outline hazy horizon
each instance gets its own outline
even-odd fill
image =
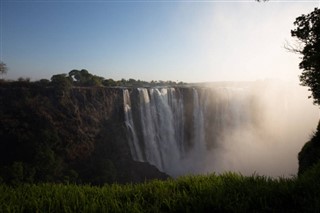
[[[275,78],[298,82],[298,76],[301,72],[298,67],[299,61],[299,56],[289,52],[283,47],[287,41],[292,42],[290,30],[294,28],[293,23],[296,17],[310,12],[319,5],[318,1],[271,1],[264,3],[251,1],[98,1],[5,1],[0,2],[1,8],[1,33],[0,60],[6,63],[9,68],[8,74],[3,76],[6,79],[16,79],[20,77],[28,77],[35,81],[44,78],[49,79],[53,74],[66,73],[73,69],[87,69],[92,74],[116,80],[133,78],[146,81],[157,80],[167,80],[189,82],[236,81],[251,81]]]

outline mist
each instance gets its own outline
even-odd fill
[[[200,170],[196,171],[201,173],[212,172],[222,173],[228,171],[240,172],[241,174],[248,175],[255,173],[262,175],[275,176],[291,176],[297,174],[298,164],[298,154],[304,144],[309,140],[316,128],[319,120],[319,108],[313,105],[312,100],[307,98],[311,93],[305,88],[294,83],[279,81],[272,81],[264,82],[255,82],[251,87],[241,88],[244,90],[250,90],[245,97],[238,97],[238,102],[246,105],[238,105],[240,116],[254,116],[246,119],[248,122],[243,122],[238,125],[231,127],[230,131],[226,130],[215,148],[207,152],[204,160],[203,165],[198,165]],[[255,102],[255,107],[250,107],[249,100]]]
[[[319,110],[308,97],[309,93],[307,89],[294,83],[281,81],[271,81],[243,82],[225,82],[206,84],[191,85],[185,88],[140,88],[129,92],[126,88],[124,92],[126,120],[128,130],[130,150],[134,160],[147,162],[155,166],[160,170],[174,177],[189,174],[222,173],[228,171],[232,171],[247,175],[254,173],[271,176],[291,176],[296,174],[298,166],[297,156],[302,147],[309,139],[316,128],[319,117]]]

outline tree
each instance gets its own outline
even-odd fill
[[[302,74],[298,77],[300,77],[301,85],[309,87],[312,94],[309,98],[313,96],[314,104],[320,105],[320,9],[315,7],[314,11],[309,14],[300,16],[295,20],[294,25],[297,27],[291,31],[291,36],[297,38],[299,46],[290,49],[293,51],[299,53],[303,55],[302,60],[299,65],[299,68],[302,69]]]
[[[65,74],[56,74],[51,77],[51,82],[52,86],[56,89],[56,95],[59,97],[63,97],[66,93],[72,86],[72,82],[70,78],[70,77]]]
[[[102,85],[102,80],[103,82],[104,78],[99,76],[93,75],[86,70],[85,69],[79,70],[74,70],[76,69],[69,71],[69,75],[70,79],[72,79],[74,84],[78,86],[98,86]]]
[[[116,82],[112,79],[111,78],[109,79],[102,80],[104,81],[102,82],[104,86],[117,86],[117,82]]]
[[[0,74],[3,75],[7,73],[8,69],[7,65],[3,62],[0,62]]]
[[[291,36],[297,39],[297,44],[293,47],[289,45],[289,50],[302,55],[302,60],[299,65],[299,68],[302,69],[302,74],[299,76],[300,78],[301,85],[309,87],[309,91],[311,91],[311,95],[309,98],[313,97],[313,101],[315,105],[320,105],[320,8],[315,8],[312,12],[306,15],[302,15],[296,18],[294,24],[296,28],[291,31]],[[299,169],[298,173],[299,175],[303,174],[306,170],[312,168],[315,164],[319,163],[320,155],[320,122],[319,122],[317,130],[310,140],[303,147],[298,156],[299,162]]]
[[[78,84],[83,85],[85,84],[91,79],[92,75],[86,70],[85,69],[79,70],[74,69],[69,72],[69,78],[70,76],[72,80],[73,78]]]

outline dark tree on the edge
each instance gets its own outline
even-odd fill
[[[294,24],[296,27],[291,33],[292,37],[297,37],[298,41],[302,48],[293,48],[293,51],[303,54],[302,60],[299,65],[299,68],[302,69],[302,74],[298,77],[300,77],[301,85],[310,87],[310,91],[312,92],[312,96],[314,100],[314,104],[320,105],[320,9],[315,7],[314,11],[309,14],[300,16],[295,20]]]

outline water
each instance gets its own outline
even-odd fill
[[[128,143],[130,148],[131,154],[133,159],[137,161],[143,161],[142,155],[142,151],[140,146],[138,140],[134,126],[131,108],[131,104],[129,92],[127,89],[125,89],[123,90],[124,110],[125,120],[125,124],[127,128],[127,133]]]
[[[318,120],[318,109],[311,104],[312,100],[307,100],[304,92],[298,88],[299,93],[292,97],[292,90],[297,87],[273,85],[262,87],[258,85],[253,87],[225,87],[179,88],[138,88],[136,97],[131,96],[127,89],[123,89],[125,120],[130,148],[133,160],[148,162],[162,171],[174,176],[212,172],[222,172],[230,170],[248,174],[255,172],[272,176],[283,175],[287,176],[296,172],[297,168],[296,156],[301,147],[315,127]],[[303,125],[297,125],[301,128],[298,132],[296,127],[292,122],[304,118]],[[296,111],[309,110],[304,116]],[[135,110],[131,105],[132,101],[138,103]],[[132,113],[137,115],[134,120]]]

